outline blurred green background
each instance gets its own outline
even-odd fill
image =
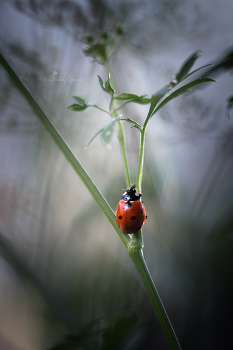
[[[9,79],[6,72],[0,68],[0,259],[0,348],[8,350],[31,350],[50,349],[69,333],[79,331],[85,325],[95,320],[97,329],[109,328],[122,316],[135,321],[131,335],[131,344],[122,342],[116,349],[134,350],[168,349],[162,333],[134,267],[122,243],[96,204],[31,109]],[[104,68],[84,56],[80,36],[99,32],[120,23],[126,25],[128,30],[117,50],[112,62],[117,91],[150,96],[168,82],[186,58],[199,48],[205,53],[194,68],[204,64],[217,62],[228,50],[232,50],[233,4],[231,0],[203,2],[199,0],[164,1],[112,0],[60,1],[17,0],[0,2],[1,50],[31,93],[62,135],[111,206],[115,210],[125,184],[123,166],[116,134],[110,152],[97,137],[86,151],[85,146],[93,135],[110,121],[108,115],[91,108],[81,113],[70,112],[67,108],[73,101],[71,95],[76,95],[107,108],[109,101],[99,86],[97,75],[107,79]],[[232,180],[233,122],[226,118],[226,98],[233,94],[231,70],[218,74],[218,81],[169,103],[150,121],[147,133],[143,185],[143,200],[149,217],[144,227],[144,254],[153,278],[183,349],[232,349],[233,241],[233,184]],[[125,123],[124,128],[132,183],[136,182],[139,138],[138,130]],[[130,104],[123,111],[124,116],[143,123],[149,107]],[[93,335],[87,332],[86,342],[91,350],[101,346]],[[106,342],[106,349],[115,349]],[[63,349],[84,349],[80,346]],[[63,81],[56,80],[59,75]]]

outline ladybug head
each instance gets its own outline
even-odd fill
[[[142,194],[136,191],[136,186],[134,185],[132,186],[123,192],[122,197],[121,197],[124,201],[128,202],[129,201],[135,201],[139,200],[142,195]]]

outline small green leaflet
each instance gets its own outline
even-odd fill
[[[103,145],[107,147],[109,149],[111,149],[111,145],[110,144],[112,138],[116,123],[115,119],[114,121],[113,121],[105,127],[104,126],[103,130],[100,135],[100,139]]]
[[[81,111],[85,110],[88,106],[84,105],[76,104],[74,104],[67,107],[67,108],[73,111]]]
[[[69,109],[73,111],[82,111],[86,109],[86,108],[90,106],[87,101],[86,101],[80,97],[76,96],[71,96],[75,99],[74,100],[78,102],[78,104],[74,104],[67,107]]]
[[[127,100],[132,99],[140,97],[134,94],[127,93],[123,93],[115,97],[114,98],[118,100]],[[141,97],[147,96],[145,95]]]
[[[87,101],[78,96],[76,96],[72,95],[73,99],[79,103],[80,104],[89,106],[87,105],[89,105]]]
[[[85,149],[87,149],[87,148],[96,137],[99,133],[100,135],[101,142],[103,143],[104,147],[105,146],[109,149],[111,149],[111,145],[110,144],[115,127],[116,123],[121,120],[121,115],[120,115],[107,125],[99,130],[90,140],[86,146]]]
[[[100,64],[103,65],[107,61],[107,57],[106,46],[104,43],[94,43],[92,42],[89,47],[86,47],[86,49],[82,51],[85,55],[91,57]],[[94,39],[93,40],[94,42]]]
[[[187,58],[178,71],[174,76],[172,80],[172,83],[174,80],[175,85],[183,80],[191,69],[197,59],[202,55],[202,51],[200,50],[195,51],[192,55]]]
[[[113,95],[114,91],[115,90],[111,87],[110,80],[110,75],[109,78],[105,83],[105,84],[104,86],[102,78],[98,75],[99,82],[101,87],[103,90],[111,95]]]
[[[138,103],[141,104],[146,104],[150,103],[151,99],[150,98],[146,98],[144,97],[148,95],[145,95],[139,96],[134,94],[124,93],[121,94],[113,98],[119,100],[127,101],[127,103],[132,102]]]
[[[133,101],[131,102],[136,102],[144,104],[150,103],[150,98],[146,98],[144,97],[148,95],[143,95],[139,96],[134,94],[124,93],[121,94],[113,98],[119,100],[130,100],[130,102]]]

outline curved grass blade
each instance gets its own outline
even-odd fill
[[[200,67],[191,72],[185,76],[185,79],[189,77],[198,71],[202,69],[210,66],[215,66],[212,64],[207,64],[205,65]]]
[[[163,106],[171,100],[184,93],[190,91],[190,89],[196,85],[206,82],[216,82],[216,81],[210,78],[200,78],[198,79],[185,85],[171,93],[166,97],[165,95],[164,98],[159,104],[153,111],[151,114],[151,117]]]
[[[73,153],[62,137],[58,131],[49,119],[45,114],[29,92],[14,71],[2,55],[0,52],[0,62],[7,72],[13,81],[16,86],[23,95],[46,128],[49,133],[52,137],[56,143],[83,183],[92,196],[115,230],[119,236],[126,248],[127,248],[130,240],[129,236],[124,234],[118,227],[116,221],[115,214],[111,208],[108,203],[99,190],[95,185],[87,173]]]
[[[177,73],[174,76],[172,80],[172,81],[176,81],[176,84],[182,81],[186,76],[191,69],[197,59],[202,55],[202,51],[201,50],[197,50],[197,51],[190,55],[184,62],[181,66]]]

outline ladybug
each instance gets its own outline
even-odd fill
[[[131,187],[124,191],[122,195],[121,199],[118,204],[116,214],[116,218],[118,227],[125,233],[129,234],[138,232],[143,226],[147,217],[146,212],[144,205],[140,200],[142,194],[136,191],[135,185]]]

